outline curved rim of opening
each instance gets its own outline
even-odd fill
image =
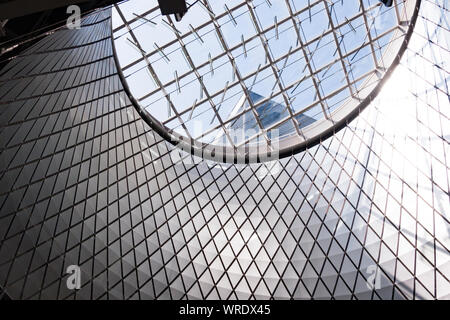
[[[372,88],[371,92],[355,106],[348,107],[344,104],[337,108],[332,118],[319,120],[317,124],[312,124],[313,130],[306,130],[312,135],[299,142],[292,144],[292,139],[298,140],[299,137],[285,137],[276,142],[282,147],[277,150],[269,150],[267,145],[247,145],[238,148],[229,146],[215,145],[202,142],[195,139],[186,137],[167,127],[149,113],[133,95],[120,65],[116,48],[111,24],[111,38],[113,54],[118,74],[124,90],[137,112],[145,122],[165,140],[183,151],[204,159],[218,162],[239,164],[260,163],[284,158],[292,156],[314,146],[327,139],[345,127],[359,115],[377,96],[403,57],[415,28],[422,0],[417,0],[413,2],[404,1],[404,5],[414,5],[413,13],[409,22],[408,28],[398,49],[391,53],[394,58],[381,79]]]

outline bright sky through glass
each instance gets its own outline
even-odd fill
[[[181,22],[175,22],[174,17],[161,16],[156,0],[131,0],[116,7],[113,13],[113,27],[119,62],[133,95],[138,99],[145,110],[167,127],[186,137],[192,137],[207,143],[241,146],[254,142],[265,143],[276,136],[281,138],[289,136],[305,137],[305,132],[321,121],[332,119],[334,112],[342,106],[361,101],[370,93],[364,90],[380,80],[388,67],[384,55],[391,42],[404,36],[405,4],[398,0],[389,9],[376,0],[316,0],[200,0],[191,7]]]

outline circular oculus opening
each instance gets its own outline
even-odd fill
[[[314,145],[337,131],[352,119],[376,96],[385,78],[399,61],[412,32],[420,1],[408,1],[394,0],[391,7],[387,7],[377,0],[316,1],[270,0],[202,0],[192,3],[181,21],[177,22],[174,16],[162,16],[156,0],[144,1],[130,0],[113,8],[113,32],[115,57],[120,68],[119,73],[128,94],[144,120],[165,139],[184,150],[207,159],[223,162],[261,162],[291,155]]]

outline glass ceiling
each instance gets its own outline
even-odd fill
[[[181,22],[175,22],[174,16],[161,16],[157,0],[131,0],[116,6],[113,12],[113,26],[116,51],[120,66],[132,94],[139,102],[141,108],[169,132],[213,146],[224,146],[234,151],[254,145],[263,145],[271,150],[291,147],[304,142],[330,127],[362,102],[370,94],[389,68],[404,40],[416,1],[395,0],[392,7],[386,7],[377,0],[307,0],[210,0],[190,1],[190,8]]]

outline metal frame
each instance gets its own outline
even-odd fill
[[[367,11],[375,9],[379,4],[366,9],[362,0],[358,14],[348,19],[343,23],[334,26],[332,17],[334,4],[329,0],[317,0],[294,13],[288,0],[286,4],[289,10],[289,16],[279,21],[275,19],[274,24],[263,30],[258,23],[258,18],[251,4],[245,1],[219,15],[214,15],[207,0],[201,0],[200,4],[207,10],[211,18],[208,22],[183,34],[179,34],[172,20],[168,17],[168,26],[173,29],[176,39],[148,53],[143,50],[130,25],[140,20],[147,24],[149,20],[143,18],[157,9],[153,8],[143,14],[135,14],[136,18],[127,21],[117,6],[116,7],[124,23],[113,30],[117,32],[125,27],[133,39],[133,43],[143,56],[120,69],[113,37],[113,49],[120,76],[127,93],[140,114],[149,125],[168,141],[186,151],[207,159],[223,162],[243,163],[261,162],[274,157],[283,158],[304,150],[309,147],[330,136],[356,117],[377,95],[387,77],[399,62],[414,28],[421,0],[404,2],[409,9],[400,13],[397,0],[393,6],[398,23],[394,27],[375,37],[371,35],[369,22],[366,15]],[[175,43],[179,44],[191,68],[187,73],[179,75],[173,80],[165,84],[160,82],[149,61],[150,56],[159,52],[164,55],[164,49]],[[212,24],[224,51],[201,65],[195,66],[183,39],[190,35],[199,36],[198,31],[208,24]],[[256,35],[233,47],[228,47],[221,32],[218,20],[228,15],[234,23],[233,11],[246,6],[255,26]],[[192,106],[180,111],[175,108],[165,88],[176,83],[179,91],[179,80],[194,73],[205,95],[203,100],[198,101]],[[233,67],[237,79],[232,84],[227,84],[224,89],[212,93],[208,93],[199,69],[210,64],[214,73],[213,62],[225,56]],[[266,54],[266,64],[244,77],[240,75],[231,52],[239,47],[243,47],[254,39],[259,39]],[[298,39],[298,46],[279,58],[273,59],[267,46],[266,32],[273,30],[278,31],[278,26],[290,20],[293,22]],[[323,1],[329,21],[329,28],[319,36],[304,42],[301,36],[303,26],[296,21],[301,13],[308,11],[311,17],[311,8]],[[191,137],[181,117],[188,112],[192,113],[196,107],[206,102],[209,103],[220,124],[205,131],[200,137]],[[123,72],[134,66],[143,60],[159,88],[137,99],[132,94]],[[225,121],[221,118],[217,107],[212,99],[221,95],[225,96],[226,91],[232,86],[240,86],[250,106]],[[297,52],[302,52],[309,73],[294,83],[285,86],[279,77],[280,72],[276,64]],[[282,96],[290,115],[265,129],[262,125],[255,109],[279,94]],[[256,77],[264,69],[270,69],[276,81],[273,92],[265,99],[253,104],[244,81]],[[249,111],[253,113],[259,129],[259,133],[238,144],[234,144],[227,129],[227,125]],[[354,31],[352,22],[360,17],[364,18],[366,37],[361,47],[344,53],[340,47],[345,34],[340,34],[339,29],[348,23]],[[297,88],[300,83],[309,78],[313,81],[317,99],[309,106],[297,112],[290,108],[291,101],[286,92]],[[170,110],[175,113],[162,123],[146,111],[140,101],[162,89]],[[339,60],[345,75],[345,85],[330,94],[322,96],[321,83],[316,76],[321,72],[327,72]],[[322,39],[325,35],[332,35],[338,57],[314,72],[311,60]],[[347,68],[344,59],[355,58],[363,47],[371,47],[371,53],[375,68],[369,72],[355,79],[351,67]],[[288,121],[292,121],[297,134],[278,140],[279,148],[274,148],[266,132]],[[318,105],[322,107],[323,119],[305,129],[300,131],[295,117]],[[331,115],[325,100],[348,88],[351,93],[350,98]],[[231,146],[220,146],[199,142],[200,138],[209,134],[221,128]],[[392,32],[392,39],[381,58],[377,59],[375,52],[378,40]],[[167,123],[177,118],[188,135],[184,136],[167,127]],[[250,140],[263,136],[266,144],[250,145]],[[355,83],[365,79],[363,88],[356,88]],[[316,47],[312,53],[308,47],[316,43]],[[413,12],[409,20],[407,11]],[[408,29],[403,28],[409,22]]]

